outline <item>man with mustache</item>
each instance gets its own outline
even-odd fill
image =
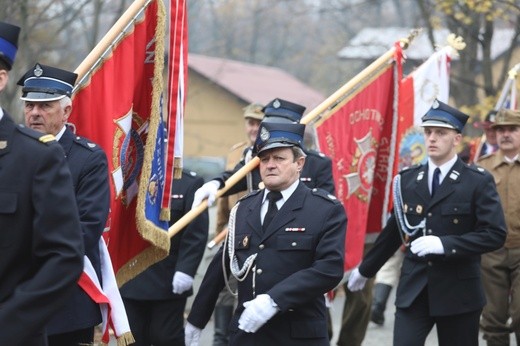
[[[294,123],[276,123],[263,121],[260,127],[254,150],[260,159],[259,171],[266,188],[253,191],[238,202],[231,212],[228,237],[209,265],[187,320],[185,330],[187,346],[198,346],[201,332],[208,322],[219,294],[231,274],[237,279],[238,304],[229,328],[229,346],[258,345],[319,346],[329,345],[324,294],[337,286],[343,277],[344,243],[347,220],[343,206],[334,196],[321,189],[309,189],[299,178],[306,159],[302,144],[305,125]]]
[[[480,165],[490,171],[494,178],[504,211],[508,233],[504,246],[492,252],[485,254],[482,258],[482,277],[488,303],[484,308],[481,321],[481,327],[484,333],[484,338],[489,346],[510,345],[510,333],[515,333],[517,342],[520,342],[520,283],[520,161],[519,157],[520,147],[520,112],[517,110],[501,109],[496,117],[495,123],[491,125],[496,131],[499,148],[498,152],[484,156],[479,161]],[[511,317],[511,323],[507,322]]]

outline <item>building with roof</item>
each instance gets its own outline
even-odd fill
[[[407,38],[413,28],[393,27],[378,28],[372,27],[368,27],[363,29],[343,48],[337,54],[340,59],[348,59],[373,61],[389,50],[397,40]],[[424,61],[433,54],[434,50],[426,32],[422,30],[405,51],[408,60]],[[494,61],[507,50],[515,34],[515,30],[511,29],[501,29],[497,28],[494,32],[491,44],[491,57]],[[445,45],[447,37],[450,33],[448,29],[436,29],[433,33],[436,42],[440,45]],[[477,59],[481,61],[482,53],[479,49]]]
[[[224,157],[233,145],[245,140],[244,127],[243,108],[254,102],[265,104],[277,97],[306,106],[308,112],[321,103],[326,97],[281,69],[226,59],[193,54],[189,54],[188,61],[189,74],[184,123],[184,156],[188,158],[208,156],[213,157]]]

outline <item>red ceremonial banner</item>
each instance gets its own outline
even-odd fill
[[[160,101],[163,85],[165,8],[162,1],[152,1],[137,18],[134,24],[126,28],[112,48],[111,52],[104,57],[86,82],[80,81],[80,88],[75,94],[73,102],[73,111],[69,121],[73,124],[78,134],[86,137],[99,144],[108,155],[111,195],[110,215],[107,224],[109,231],[105,236],[118,284],[121,285],[155,262],[163,258],[168,254],[170,242],[167,232],[168,223],[156,224],[148,220],[144,210],[151,203],[159,205],[163,187],[157,177],[162,174],[153,174],[153,166],[162,169],[162,163],[153,157],[159,151],[155,150],[155,143],[163,143],[159,127],[162,123],[161,116]]]
[[[332,111],[332,115],[316,125],[321,151],[333,159],[333,174],[336,186],[336,196],[343,204],[347,212],[348,222],[345,245],[345,270],[349,270],[357,266],[362,257],[366,233],[381,231],[383,217],[382,212],[385,200],[385,192],[391,166],[392,132],[394,113],[395,64],[389,64],[375,75],[357,94],[345,100]]]
[[[415,70],[407,76],[401,80],[399,90],[399,118],[396,134],[396,151],[398,159],[394,161],[393,173],[395,176],[402,168],[418,164],[423,164],[427,162],[427,157],[422,128],[420,128],[421,119],[431,107],[435,99],[448,103],[449,99],[449,78],[451,55],[454,54],[454,50],[451,46],[446,46],[433,54]]]

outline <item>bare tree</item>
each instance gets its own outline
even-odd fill
[[[19,40],[19,48],[15,64],[10,74],[11,80],[7,89],[0,97],[1,106],[10,111],[17,120],[21,122],[21,104],[18,99],[19,93],[16,83],[25,71],[37,62],[60,67],[65,69],[74,70],[88,54],[105,33],[126,9],[131,0],[122,0],[118,1],[100,0],[0,0],[0,5],[4,10],[0,16],[0,20],[18,25],[22,28]]]
[[[432,0],[419,0],[421,13],[427,25],[430,38],[434,45],[432,31],[439,26],[445,26],[451,31],[463,37],[467,45],[460,55],[460,61],[455,64],[452,73],[452,93],[460,105],[477,105],[481,99],[487,97],[495,97],[500,90],[511,67],[511,61],[520,33],[520,8],[516,1],[497,0],[493,1],[489,0],[484,1]],[[497,77],[493,67],[495,63],[492,55],[491,44],[497,28],[507,28],[513,29],[513,34],[506,50],[502,56],[502,68]]]

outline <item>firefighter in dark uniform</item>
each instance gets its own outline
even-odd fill
[[[150,267],[133,279],[122,286],[120,290],[128,316],[132,332],[135,338],[135,346],[184,346],[184,314],[187,298],[193,294],[192,288],[193,280],[203,255],[208,235],[208,210],[202,213],[171,239],[170,253],[168,257]],[[182,174],[182,178],[173,180],[171,203],[171,225],[177,221],[191,209],[194,193],[203,183],[203,179],[192,172],[184,170]]]
[[[42,134],[14,123],[5,110],[0,109],[0,230],[0,344],[14,346],[47,346],[45,326],[48,321],[61,307],[75,285],[83,269],[83,245],[78,214],[70,172],[66,164],[63,151],[53,136]],[[19,28],[0,21],[0,92],[5,86],[8,79],[7,71],[11,69],[15,56]]]
[[[106,155],[99,146],[87,139],[76,135],[65,124],[72,110],[71,93],[77,77],[75,73],[37,63],[17,83],[23,86],[21,98],[24,102],[25,125],[37,131],[55,136],[63,148],[71,172],[80,219],[86,255],[92,264],[100,282],[102,282],[99,242],[107,221],[110,201],[108,166]],[[63,308],[50,319],[47,329],[49,337],[49,346],[58,345],[75,345],[79,343],[92,343],[94,339],[94,327],[101,322],[101,312],[98,304],[92,300],[77,284],[73,293]]]
[[[332,160],[323,154],[313,150],[303,149],[306,155],[305,165],[300,173],[300,180],[310,188],[318,188],[323,189],[333,195],[335,194],[334,182],[332,172]],[[264,122],[287,123],[299,123],[306,107],[278,98],[276,98],[263,108],[264,116]],[[245,165],[246,160],[242,159],[233,170],[223,172],[221,175],[203,185],[196,193],[194,206],[198,205],[207,197],[209,206],[213,204],[217,190],[224,186],[225,181]],[[249,190],[247,179],[244,178],[229,189],[225,194],[226,195],[237,193],[245,190]],[[263,183],[258,169],[254,169],[251,173],[252,189],[263,189]],[[244,158],[247,156],[247,151],[252,149],[250,148],[244,152]]]
[[[431,329],[436,325],[439,345],[478,345],[479,320],[482,309],[486,302],[481,280],[480,265],[481,254],[500,248],[504,243],[506,235],[504,216],[493,178],[489,173],[480,167],[463,163],[456,153],[456,148],[461,140],[461,132],[468,118],[465,114],[437,100],[422,119],[426,146],[429,158],[427,164],[414,166],[401,172],[394,179],[394,212],[374,244],[358,268],[353,271],[347,287],[352,290],[361,289],[368,278],[373,277],[385,262],[404,242],[407,246],[396,295],[396,310],[394,330],[394,346],[423,345]]]
[[[233,275],[238,279],[238,304],[230,325],[230,345],[329,345],[324,294],[335,287],[343,278],[344,240],[347,220],[343,206],[334,196],[321,189],[310,189],[299,180],[300,172],[304,165],[305,155],[301,149],[305,124],[262,122],[255,148],[260,158],[260,173],[266,188],[254,191],[240,200],[231,213],[227,240],[210,263],[189,315],[186,327],[186,345],[197,345],[200,334],[210,318],[219,293],[226,283],[226,276]]]

